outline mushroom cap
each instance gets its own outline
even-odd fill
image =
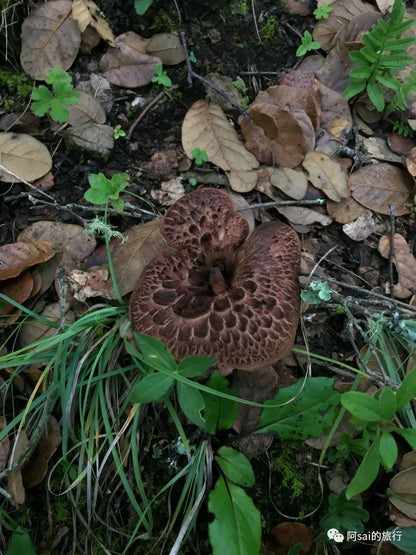
[[[161,225],[162,234],[169,245],[178,249],[176,254],[159,254],[144,268],[130,299],[130,317],[134,331],[159,338],[171,351],[177,361],[189,355],[203,355],[217,358],[216,367],[224,376],[236,368],[243,370],[256,370],[281,359],[292,346],[297,326],[300,307],[299,289],[297,276],[300,264],[300,243],[296,232],[289,226],[281,222],[270,222],[259,225],[244,243],[248,230],[247,222],[240,214],[233,211],[232,199],[226,193],[213,189],[201,189],[182,198],[166,212]]]

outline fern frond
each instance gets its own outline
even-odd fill
[[[402,106],[405,105],[405,98],[411,90],[416,90],[416,81],[416,71],[411,82],[402,83],[392,74],[404,69],[410,64],[414,62],[414,57],[407,54],[407,48],[416,43],[416,38],[408,37],[401,37],[402,33],[413,25],[413,20],[404,21],[405,7],[403,0],[394,0],[392,11],[388,20],[379,19],[369,32],[363,35],[362,39],[364,46],[358,51],[350,52],[349,57],[357,65],[350,71],[350,82],[344,92],[344,97],[349,99],[365,90],[378,111],[382,111],[385,107],[384,91],[383,87],[393,90],[396,94],[392,102]]]

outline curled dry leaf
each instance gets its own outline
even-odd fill
[[[43,3],[36,7],[23,22],[21,36],[22,43],[20,60],[24,71],[35,79],[43,80],[53,67],[60,67],[65,70],[70,68],[78,53],[82,34],[72,16],[72,2],[68,0],[54,0],[56,1]]]
[[[12,279],[5,280],[0,282],[0,293],[21,304],[23,304],[32,294],[34,284],[30,272],[27,271],[22,273],[18,276]],[[16,307],[12,304],[4,301],[1,298],[0,303],[0,320],[1,324],[9,324],[16,321],[20,317],[21,310]]]
[[[0,281],[12,278],[19,275],[25,269],[31,266],[47,261],[55,255],[55,251],[52,244],[46,241],[35,241],[27,243],[21,241],[5,245],[0,247]]]
[[[350,0],[346,2],[343,0],[337,0],[331,4],[332,10],[328,18],[319,20],[316,24],[313,31],[313,39],[320,43],[322,49],[327,52],[339,42],[346,42],[338,39],[337,35],[348,25],[350,21],[356,21],[354,18],[368,12],[373,12],[380,17],[379,13],[374,7],[369,4],[365,3],[361,0]]]
[[[52,166],[52,158],[46,146],[42,143],[30,135],[26,134],[10,132],[0,133],[0,180],[6,182],[11,183],[23,181],[33,181],[43,176],[51,170]]]
[[[403,299],[410,297],[416,288],[416,261],[405,238],[401,235],[396,233],[394,236],[394,242],[393,259],[398,275],[398,283],[393,286],[393,293],[396,298]],[[379,239],[378,249],[381,255],[385,258],[389,258],[390,255],[391,243],[389,235],[384,235]]]
[[[210,162],[217,165],[226,172],[232,174],[230,181],[231,186],[238,192],[245,192],[250,189],[244,186],[251,181],[255,187],[255,179],[252,171],[259,166],[257,159],[248,151],[240,140],[236,132],[229,122],[221,108],[217,104],[208,102],[204,100],[199,100],[192,105],[185,116],[182,127],[182,144],[185,152],[189,158],[193,158],[192,150],[195,146],[206,151]],[[248,172],[248,176],[244,176],[244,172]]]
[[[306,112],[300,109],[295,109],[291,111],[287,108],[279,108],[272,105],[263,104],[255,106],[249,110],[250,120],[246,120],[242,115],[238,120],[245,140],[247,149],[254,154],[259,161],[270,166],[281,165],[292,169],[301,163],[307,151],[315,149],[315,134],[312,123]]]
[[[149,84],[156,71],[156,66],[161,63],[160,58],[148,55],[144,52],[148,41],[131,31],[121,34],[116,39],[116,47],[109,47],[107,51],[99,62],[99,66],[104,75],[112,84],[127,88],[132,88],[141,87]]]
[[[323,84],[319,82],[318,89],[320,93],[322,113],[321,112],[320,130],[324,130],[328,132],[329,136],[344,144],[348,143],[348,132],[352,129],[353,123],[351,112],[348,102],[344,99],[340,93],[327,87]]]
[[[78,91],[79,99],[76,105],[70,106],[68,107],[70,114],[68,121],[69,124],[73,126],[77,126],[92,122],[100,124],[104,124],[106,120],[106,115],[103,107],[93,96],[83,91]]]
[[[113,33],[108,23],[104,18],[100,16],[100,9],[94,1],[90,0],[72,0],[72,16],[77,23],[81,32],[83,32],[90,26],[95,29],[99,36],[102,38],[112,46],[116,45]]]
[[[338,202],[348,197],[349,192],[349,188],[346,174],[343,169],[337,161],[324,153],[315,151],[311,151],[306,154],[302,164],[303,168],[307,171],[309,180],[317,189],[321,190],[332,200]]]
[[[377,163],[368,165],[360,168],[349,176],[352,197],[361,204],[367,208],[379,213],[389,215],[391,203],[395,205],[395,215],[400,216],[411,212],[413,203],[413,191],[414,185],[412,179],[404,169],[385,163]]]
[[[48,467],[48,462],[59,446],[61,442],[61,431],[58,423],[54,416],[51,415],[47,423],[46,429],[41,438],[33,453],[28,461],[22,469],[22,475],[23,485],[25,489],[33,488],[41,482],[47,473]]]
[[[152,56],[158,57],[161,61],[163,65],[175,65],[180,63],[185,60],[185,52],[180,39],[179,36],[172,33],[161,33],[152,36],[149,41],[146,48],[146,53]]]

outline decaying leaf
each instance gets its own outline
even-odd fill
[[[394,236],[394,242],[393,259],[398,275],[398,283],[393,286],[393,293],[396,298],[403,299],[410,297],[414,292],[416,288],[416,261],[405,238],[401,235],[396,233]],[[384,235],[379,239],[378,249],[381,255],[385,258],[389,258],[391,241],[389,235]]]
[[[108,270],[99,269],[87,272],[74,268],[67,273],[67,277],[69,285],[76,299],[84,303],[88,299],[94,297],[108,297],[107,292],[107,284],[109,276]]]
[[[52,244],[46,241],[34,241],[29,243],[23,242],[17,242],[0,246],[0,280],[5,280],[19,275],[25,269],[29,267],[46,261],[53,257],[55,254]]]
[[[413,467],[398,473],[390,480],[390,487],[393,495],[389,496],[389,500],[392,505],[402,513],[415,522],[411,525],[415,527],[416,517],[416,466]]]
[[[315,151],[311,151],[306,154],[302,164],[303,168],[307,171],[309,180],[317,189],[321,190],[332,200],[338,202],[347,197],[349,193],[348,180],[345,172],[338,162],[333,158],[324,153]]]
[[[18,276],[12,279],[5,280],[0,282],[0,293],[6,296],[20,304],[22,304],[29,298],[32,293],[34,284],[30,272],[25,271]],[[4,325],[5,323],[9,324],[15,321],[19,318],[21,311],[11,303],[9,303],[0,298],[0,323]]]
[[[245,147],[238,137],[236,132],[227,119],[224,113],[218,105],[204,100],[199,100],[193,104],[186,114],[182,126],[182,144],[185,152],[189,158],[193,158],[192,150],[196,147],[206,151],[210,162],[217,165],[226,172],[250,172],[258,167],[258,161]],[[234,173],[230,181],[231,186],[245,181],[241,174]],[[237,185],[237,192],[246,192],[247,188],[243,189]]]
[[[363,213],[359,215],[359,217],[352,222],[343,225],[343,232],[354,241],[363,241],[371,235],[376,232],[380,232],[380,228],[383,229],[383,227],[379,220],[373,212],[369,210],[364,209]]]
[[[146,53],[152,56],[158,57],[161,61],[163,65],[175,65],[180,63],[185,60],[185,52],[180,39],[179,36],[172,33],[161,33],[152,36],[149,41],[146,48]]]
[[[358,50],[363,46],[361,42],[343,42],[330,50],[321,68],[316,71],[316,78],[327,87],[341,94],[347,86],[349,82],[349,73],[354,64],[349,57],[350,52]]]
[[[153,188],[150,192],[151,197],[160,204],[164,206],[170,206],[176,202],[180,198],[185,194],[185,190],[184,186],[182,182],[183,180],[181,176],[177,176],[165,181],[163,181],[158,189]]]
[[[145,86],[150,82],[156,71],[156,66],[161,63],[160,58],[146,54],[145,51],[148,41],[131,31],[121,34],[116,39],[116,47],[109,47],[106,54],[101,58],[99,65],[104,75],[112,84],[127,88],[133,88]]]
[[[43,80],[53,67],[60,67],[65,70],[70,68],[78,53],[82,34],[72,16],[72,2],[68,0],[56,0],[52,2],[41,3],[23,20],[21,35],[22,44],[21,49],[21,63],[25,72],[35,79]]]
[[[10,132],[0,133],[0,180],[9,183],[24,181],[33,181],[43,176],[51,170],[52,166],[52,158],[46,146],[42,143],[30,135],[26,134]]]
[[[102,124],[104,124],[106,120],[106,115],[103,107],[93,96],[83,91],[78,91],[79,99],[76,105],[70,106],[68,107],[70,114],[68,121],[69,124],[73,126],[77,126],[92,122]]]
[[[347,145],[349,133],[353,126],[351,111],[348,102],[343,98],[341,94],[319,82],[318,89],[320,93],[322,109],[320,123],[320,131],[325,130],[329,134],[330,138],[335,138],[339,142]]]
[[[24,489],[28,489],[34,487],[40,483],[45,476],[48,469],[48,462],[59,446],[61,442],[61,434],[60,427],[54,416],[50,416],[46,429],[28,462],[25,465],[22,470],[22,477]]]
[[[73,224],[68,224],[60,222],[44,221],[39,220],[30,225],[21,232],[18,237],[18,241],[22,241],[30,245],[31,242],[44,241],[48,241],[55,251],[60,255],[61,261],[66,264],[68,260],[72,260],[75,265],[89,256],[96,249],[96,240],[90,235],[86,234],[84,227]]]
[[[327,52],[339,42],[345,42],[346,40],[338,40],[337,34],[348,26],[349,22],[353,20],[355,24],[359,29],[359,25],[354,18],[359,17],[367,12],[372,12],[380,16],[379,12],[371,5],[360,0],[350,0],[346,2],[343,0],[337,0],[330,5],[332,9],[328,18],[319,20],[316,24],[313,31],[313,39],[320,43],[322,49]]]
[[[273,186],[279,189],[291,198],[299,200],[304,198],[307,190],[308,181],[304,172],[282,167],[282,168],[275,168],[270,177],[270,181]]]
[[[390,213],[390,205],[394,203],[395,207],[394,213],[397,217],[411,212],[413,203],[413,180],[404,169],[385,163],[379,163],[377,164],[371,164],[360,168],[350,175],[350,184],[352,197],[361,204],[367,208],[379,213],[389,215]]]
[[[274,527],[270,532],[270,535],[275,549],[273,553],[280,554],[287,553],[298,544],[302,544],[302,548],[301,553],[305,554],[309,552],[313,545],[313,533],[306,525],[299,522],[283,522]]]
[[[287,218],[291,223],[296,224],[305,225],[309,225],[313,223],[319,223],[325,226],[329,225],[333,220],[328,216],[316,210],[311,209],[303,206],[276,206],[277,211]]]
[[[347,224],[357,219],[366,209],[349,195],[348,197],[339,202],[328,200],[327,203],[327,210],[329,215],[338,223]]]
[[[94,1],[90,0],[72,0],[72,16],[77,23],[81,32],[83,32],[90,26],[95,29],[98,34],[102,38],[112,46],[116,45],[113,33],[108,23],[104,18],[100,16],[100,9]]]
[[[3,472],[6,467],[7,463],[10,453],[11,443],[9,438],[7,435],[0,441],[0,472]],[[0,430],[3,431],[7,424],[6,418],[4,416],[0,416]]]
[[[19,343],[21,347],[29,345],[36,341],[50,336],[56,334],[57,330],[56,326],[51,326],[44,323],[38,319],[26,319],[24,323],[22,324],[19,335]],[[61,318],[60,303],[51,303],[45,307],[41,314],[45,318],[49,320],[53,323],[60,323]],[[74,313],[66,307],[64,318],[66,324],[72,323],[75,319]]]
[[[10,457],[8,463],[9,468],[10,467],[17,462],[19,464],[9,472],[8,477],[7,491],[11,494],[13,502],[17,507],[25,502],[25,489],[23,485],[21,470],[25,462],[25,460],[21,458],[25,448],[28,443],[28,437],[23,429],[15,438],[12,447]]]

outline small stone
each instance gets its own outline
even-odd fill
[[[85,153],[89,157],[106,162],[110,156],[111,152],[114,147],[114,139],[112,127],[102,124],[87,123],[83,125],[67,129],[64,136],[65,143],[68,150]]]

